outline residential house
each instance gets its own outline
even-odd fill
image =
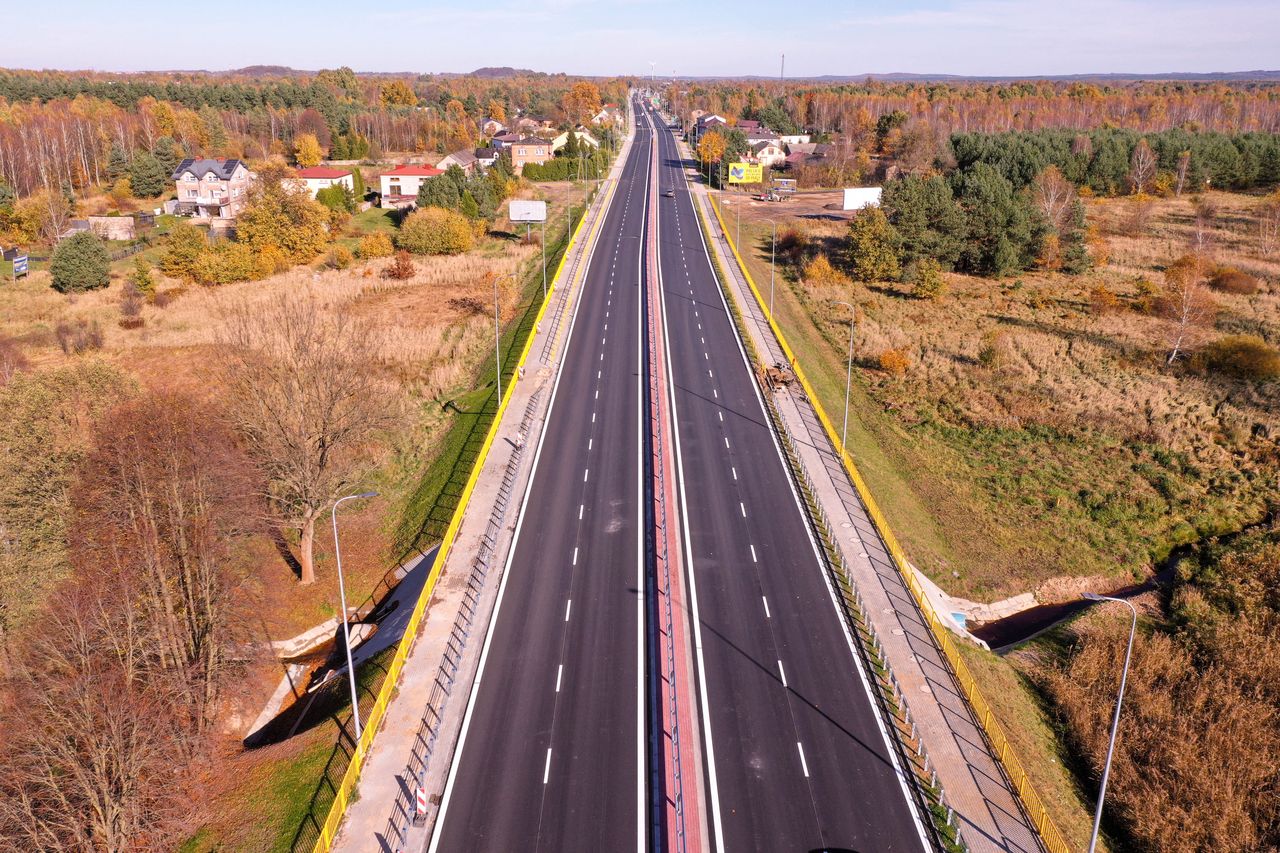
[[[767,128],[759,127],[742,129],[749,145],[754,145],[764,142],[771,142],[781,147],[779,135]]]
[[[297,170],[296,177],[292,179],[296,185],[306,189],[313,199],[319,191],[337,185],[345,186],[350,190],[354,191],[354,179],[350,169],[317,166]]]
[[[515,128],[518,132],[525,133],[529,133],[537,135],[544,134],[555,129],[555,123],[551,120],[547,118],[539,116],[524,116],[517,120]]]
[[[755,143],[751,148],[751,159],[763,166],[774,167],[785,162],[787,157],[786,151],[776,142],[767,140]]]
[[[509,146],[512,162],[512,166],[516,174],[521,174],[525,164],[530,163],[542,164],[552,159],[553,154],[550,141],[536,137],[524,137]]]
[[[446,156],[437,164],[437,168],[443,170],[452,165],[458,165],[466,174],[471,174],[476,170],[477,164],[477,159],[472,149],[462,149]]]
[[[624,118],[622,111],[616,104],[605,104],[598,113],[591,117],[591,123],[594,125],[612,125],[619,126],[623,124]]]
[[[177,199],[174,209],[176,213],[205,219],[233,219],[242,211],[247,200],[247,190],[254,177],[242,161],[235,159],[208,159],[188,158],[181,161],[170,177],[176,183]]]
[[[705,132],[724,127],[728,124],[723,117],[715,114],[704,114],[697,119],[692,129],[690,141],[695,146]]]
[[[579,145],[584,144],[593,148],[599,148],[600,143],[588,132],[582,129],[574,130],[574,134],[577,138]],[[557,152],[568,143],[569,133],[567,130],[555,137],[551,142],[551,149],[553,153]]]
[[[499,149],[495,147],[488,147],[486,148],[476,148],[473,153],[476,159],[478,168],[485,170],[493,166],[499,158],[501,153]]]
[[[779,140],[783,145],[804,144],[810,143],[811,139],[811,135],[807,133],[799,134],[779,134]]]
[[[491,137],[503,133],[507,130],[507,126],[503,122],[491,117],[485,117],[480,121],[479,128],[482,134],[487,137]]]
[[[520,134],[515,132],[509,132],[496,135],[492,139],[492,146],[500,151],[508,147],[518,141],[522,138]]]
[[[426,179],[443,175],[443,170],[425,165],[401,165],[379,176],[382,207],[406,208],[414,206],[421,183]]]

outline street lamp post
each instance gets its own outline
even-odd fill
[[[501,406],[502,397],[501,372],[500,337],[500,312],[498,282],[508,279],[514,280],[515,274],[496,275],[493,280],[495,312],[495,359],[497,394],[497,406]]]
[[[852,362],[856,316],[856,307],[849,302],[838,301],[834,304],[843,305],[849,308],[851,312],[846,379],[846,391],[844,407],[844,415],[841,436],[841,452],[845,453],[850,395]]]
[[[338,499],[333,505],[331,512],[339,586],[343,633],[347,662],[355,736],[355,742],[359,742],[362,731],[359,712],[356,678],[353,662],[347,613],[337,518],[337,510],[339,505],[348,500],[368,498],[376,496],[377,492],[370,491],[346,496]]]
[[[772,232],[771,254],[770,283],[769,313],[770,319],[772,319],[774,310],[775,264],[776,260],[776,220],[771,218],[766,220],[771,224]]]
[[[1128,607],[1133,615],[1121,680],[1114,711],[1107,754],[1102,775],[1091,839],[1088,853],[1094,853],[1098,840],[1101,818],[1118,729],[1118,725],[1124,696],[1136,629],[1137,617],[1137,610],[1129,601],[1119,598],[1091,593],[1084,593],[1083,598],[1093,601],[1110,601],[1122,603]]]

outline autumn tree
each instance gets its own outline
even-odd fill
[[[259,168],[257,180],[249,191],[247,203],[237,218],[236,241],[249,246],[255,253],[278,253],[292,263],[303,263],[311,260],[321,251],[328,239],[328,211],[315,201],[305,189],[286,179],[287,170],[279,164]]]
[[[496,99],[490,99],[488,103],[487,110],[488,117],[500,122],[506,122],[507,118],[505,107],[502,102]]]
[[[1176,166],[1174,191],[1175,195],[1181,195],[1185,186],[1191,159],[1191,150],[1182,150],[1178,156]]]
[[[727,144],[725,137],[717,131],[712,131],[703,134],[700,138],[697,145],[697,151],[700,161],[705,164],[719,162],[726,152]]]
[[[589,81],[581,81],[574,84],[561,100],[561,106],[571,124],[581,123],[586,121],[601,109],[601,97],[599,89],[596,84]]]
[[[165,275],[190,281],[196,280],[201,257],[209,245],[204,232],[195,226],[185,222],[179,221],[174,224],[167,235],[159,266]]]
[[[1032,194],[1037,208],[1048,225],[1056,232],[1061,233],[1069,223],[1072,204],[1076,197],[1075,186],[1064,177],[1060,169],[1054,165],[1050,165],[1038,174],[1032,186]]]
[[[1177,259],[1165,269],[1165,291],[1156,303],[1157,312],[1166,322],[1168,330],[1167,340],[1169,353],[1166,359],[1166,366],[1174,365],[1177,359],[1199,343],[1206,328],[1211,326],[1217,310],[1206,285],[1206,263],[1199,255],[1189,254]]]
[[[418,100],[411,87],[402,80],[392,80],[382,85],[380,89],[380,103],[384,106],[413,106],[417,104]]]
[[[372,325],[345,312],[324,317],[316,300],[282,295],[268,307],[242,305],[231,313],[222,341],[228,354],[225,372],[232,402],[231,414],[268,485],[265,493],[271,505],[299,534],[300,581],[306,585],[315,581],[314,544],[316,522],[332,502],[353,486],[363,470],[362,453],[390,417],[389,392],[377,378],[372,360],[379,347]]]
[[[316,136],[310,133],[301,133],[294,139],[294,155],[295,161],[300,168],[307,168],[317,166],[323,158],[323,153]]]
[[[862,281],[880,281],[897,280],[901,274],[899,259],[899,246],[900,238],[880,207],[867,207],[856,214],[849,228],[849,262],[855,278]]]

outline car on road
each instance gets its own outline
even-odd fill
[[[661,194],[667,198],[675,198],[675,193],[674,189],[668,189]]]

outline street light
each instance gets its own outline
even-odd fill
[[[846,381],[846,391],[844,407],[844,417],[841,436],[841,453],[845,453],[850,395],[852,362],[856,316],[856,307],[850,303],[836,300],[835,304],[842,305],[849,307],[851,312]]]
[[[348,500],[369,498],[376,496],[377,492],[370,491],[346,496],[335,501],[331,512],[340,595],[340,601],[344,642],[346,653],[355,735],[355,742],[359,742],[362,732],[358,704],[358,696],[347,615],[347,609],[336,513],[339,505]]]
[[[514,280],[516,276],[514,273],[495,275],[493,280],[495,313],[495,359],[497,394],[497,405],[500,409],[502,400],[501,369],[500,340],[500,312],[498,283],[508,279]]]
[[[770,281],[769,315],[771,320],[773,318],[774,304],[775,271],[776,251],[776,220],[771,218],[766,220],[772,225],[772,239],[771,258]]]
[[[1101,780],[1091,839],[1088,853],[1094,853],[1098,838],[1103,807],[1118,729],[1118,725],[1126,685],[1137,622],[1137,610],[1128,600],[1114,597],[1085,592],[1082,597],[1091,601],[1109,601],[1122,603],[1131,609],[1132,620],[1125,660],[1111,727],[1108,750]]]

